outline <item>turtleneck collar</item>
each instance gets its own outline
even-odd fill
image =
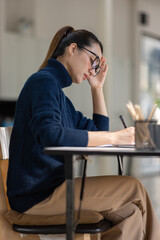
[[[46,67],[41,70],[46,70],[48,71],[56,77],[56,79],[61,87],[62,88],[64,88],[70,86],[72,84],[72,80],[68,72],[62,63],[61,63],[55,59],[51,58],[48,61],[48,63]]]

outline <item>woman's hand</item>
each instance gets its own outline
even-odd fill
[[[103,90],[103,86],[106,76],[108,67],[106,63],[106,59],[103,57],[102,56],[100,64],[101,68],[99,73],[94,77],[93,78],[94,69],[91,69],[91,74],[89,78],[88,77],[88,81],[91,87],[92,96],[93,106],[93,113],[101,114],[102,115],[107,116],[107,111],[104,98]]]
[[[88,145],[86,146],[95,146],[109,144],[118,145],[122,144],[123,145],[134,144],[135,142],[135,129],[134,127],[130,127],[119,131],[113,132],[102,131],[92,132],[89,131],[88,134]]]
[[[105,81],[106,75],[107,75],[108,65],[106,63],[106,59],[103,57],[102,57],[100,62],[100,66],[101,68],[99,73],[94,77],[93,76],[94,69],[90,69],[90,75],[88,79],[89,85],[90,83],[91,88],[102,88]]]
[[[135,128],[133,127],[128,127],[130,128],[126,128],[122,130],[115,132],[112,133],[112,140],[113,144],[134,144],[135,142]]]

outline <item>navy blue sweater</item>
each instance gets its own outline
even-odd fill
[[[69,86],[72,84],[71,78],[64,66],[56,60],[50,59],[47,66],[41,70],[33,74],[26,82],[21,92],[17,102],[15,118],[10,144],[9,169],[7,183],[7,192],[11,208],[22,213],[34,205],[48,197],[54,190],[58,186],[64,181],[64,161],[63,157],[52,157],[48,156],[43,153],[43,148],[47,146],[87,146],[88,140],[88,131],[107,131],[109,126],[109,118],[98,114],[93,114],[93,120],[85,118],[81,112],[76,111],[72,103],[65,95],[62,88]]]

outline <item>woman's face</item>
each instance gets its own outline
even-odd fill
[[[91,45],[93,46],[87,47],[89,46],[85,46],[85,48],[80,49],[76,46],[78,45],[74,43],[70,45],[68,50],[70,53],[67,64],[67,69],[72,79],[72,82],[75,83],[79,84],[84,80],[85,80],[90,76],[92,75],[93,77],[95,74],[95,69],[92,69],[93,65],[94,66],[93,61],[96,59],[96,60],[94,63],[97,62],[96,56],[100,57],[98,58],[99,62],[102,56],[101,50],[99,44],[95,43]]]

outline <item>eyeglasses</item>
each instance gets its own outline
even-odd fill
[[[93,52],[86,48],[80,45],[78,45],[79,47],[84,49],[89,52],[95,56],[95,58],[93,61],[91,58],[91,68],[94,69],[95,73],[93,76],[94,77],[99,73],[101,68],[99,64],[100,64],[100,60],[99,56],[98,56]]]

